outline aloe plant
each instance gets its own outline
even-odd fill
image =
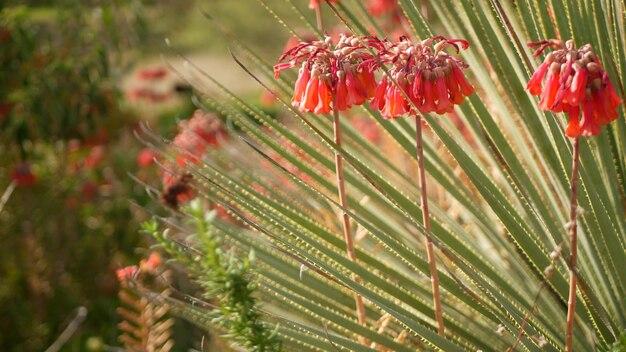
[[[429,1],[427,18],[419,0],[398,0],[410,38],[425,39],[437,34],[467,39],[472,45],[460,54],[469,65],[468,76],[477,91],[454,109],[455,119],[424,114],[429,129],[423,133],[424,165],[429,178],[430,236],[436,249],[445,335],[438,335],[423,238],[426,232],[416,184],[416,127],[404,119],[390,121],[366,104],[341,114],[339,121],[343,133],[341,145],[333,139],[333,116],[304,113],[289,104],[295,79],[289,72],[274,80],[271,59],[258,56],[253,44],[243,43],[215,19],[208,21],[230,44],[234,60],[257,82],[276,96],[283,106],[283,118],[275,119],[237,95],[191,61],[182,75],[198,89],[197,104],[219,111],[236,126],[241,137],[232,139],[228,147],[186,167],[198,196],[223,205],[235,220],[213,220],[214,234],[240,253],[255,252],[257,309],[267,329],[274,330],[285,351],[404,351],[425,350],[460,351],[559,351],[564,349],[568,306],[570,181],[573,147],[564,130],[566,121],[561,115],[543,112],[524,87],[538,63],[526,43],[549,38],[572,39],[579,45],[592,44],[622,98],[626,79],[626,4],[609,0],[550,0],[545,5],[535,1],[463,0]],[[625,222],[626,126],[622,107],[619,118],[594,138],[577,139],[579,174],[577,197],[578,252],[575,276],[578,280],[573,345],[575,351],[620,349],[626,318]],[[367,15],[359,0],[334,1],[327,12],[355,35],[364,35],[371,26],[379,36],[385,35],[377,20]],[[280,16],[287,10],[315,32],[315,24],[299,1],[285,0],[286,8],[279,12],[263,0],[259,1],[277,21],[277,28],[298,35],[296,23]],[[383,141],[371,142],[349,123],[353,114],[367,115],[383,133]],[[346,213],[353,225],[355,261],[345,257],[341,217]],[[343,160],[347,202],[336,200],[334,153]],[[201,306],[180,304],[179,314],[203,323]],[[354,310],[354,294],[364,299],[367,321],[360,325]],[[150,143],[161,146],[164,154],[173,158],[182,151],[165,147],[159,138],[148,134]],[[185,246],[201,246],[191,239]],[[190,216],[183,211],[173,217]]]

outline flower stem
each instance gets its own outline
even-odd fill
[[[347,208],[347,200],[345,188],[345,183],[343,163],[343,157],[337,152],[335,152],[335,156],[336,178],[338,191],[339,203],[343,208]],[[346,248],[347,257],[352,261],[356,262],[356,257],[353,240],[350,227],[350,222],[348,214],[343,211],[342,218],[343,232]],[[366,326],[366,316],[363,298],[356,292],[354,293],[357,317],[359,324]],[[334,109],[333,114],[334,141],[338,147],[341,147],[341,130],[338,111]],[[354,273],[352,276],[353,280],[360,282],[360,279]],[[367,344],[366,339],[360,337],[359,341],[363,344]]]
[[[432,239],[430,234],[431,230],[428,202],[426,179],[424,163],[421,120],[422,118],[420,112],[415,114],[416,132],[416,153],[418,165],[419,180],[422,214],[425,231],[425,244],[431,279],[431,286],[432,290],[435,314],[435,318],[437,322],[437,328],[438,334],[443,336],[445,331],[440,294],[438,273],[436,266],[436,261]]]
[[[319,4],[319,5],[315,7],[316,22],[317,28],[320,33],[320,35],[323,35],[323,22],[321,10],[321,4]]]
[[[577,202],[578,184],[579,154],[579,138],[575,138],[573,142],[573,151],[571,176],[570,221],[569,226],[570,248],[571,252],[569,262],[569,287],[568,308],[566,324],[566,352],[573,352],[573,332],[575,316],[576,294],[577,276],[576,272],[577,252],[577,214],[578,206]]]

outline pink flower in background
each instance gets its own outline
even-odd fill
[[[173,140],[172,144],[175,148],[182,149],[178,151],[177,161],[181,167],[187,162],[197,163],[201,158],[208,148],[217,148],[229,137],[221,121],[216,115],[197,110],[190,119],[179,123],[179,133]]]
[[[142,271],[150,272],[154,272],[161,266],[162,262],[161,255],[157,252],[151,252],[147,259],[141,260],[139,266]]]
[[[87,169],[93,169],[101,164],[105,157],[105,146],[99,145],[91,148],[89,153],[83,162],[83,166]]]
[[[369,0],[367,3],[367,9],[370,14],[374,16],[380,16],[389,13],[396,13],[399,9],[398,0]]]
[[[153,88],[147,87],[139,87],[131,89],[127,92],[127,98],[131,101],[146,101],[152,103],[161,103],[167,100],[172,97],[172,94],[168,92],[160,92]]]
[[[85,182],[84,182],[81,188],[81,193],[83,200],[87,201],[91,201],[95,198],[98,193],[98,184],[92,181],[87,181]]]
[[[159,80],[165,78],[168,74],[168,72],[166,68],[162,67],[155,67],[151,68],[147,68],[141,69],[137,72],[137,78],[141,80]]]
[[[0,102],[0,121],[1,121],[8,116],[8,115],[11,111],[13,107],[13,104],[11,103],[2,102],[1,104]]]
[[[151,148],[142,148],[137,155],[136,161],[138,166],[144,168],[152,165],[157,155],[155,151]]]
[[[370,118],[364,117],[359,116],[352,119],[352,124],[359,133],[366,139],[372,143],[376,144],[380,143],[382,138],[382,134],[380,128],[375,121]]]
[[[191,131],[198,135],[204,142],[210,146],[218,146],[222,141],[228,137],[226,130],[223,127],[221,120],[215,115],[197,109],[189,120],[183,121],[178,125],[181,130],[186,130]]]
[[[121,268],[117,270],[116,269],[116,274],[117,278],[120,283],[124,284],[131,280],[135,278],[139,271],[139,268],[135,265],[131,266],[129,266]]]
[[[164,188],[161,197],[162,200],[165,204],[174,209],[178,209],[180,205],[189,201],[195,197],[195,193],[190,184],[193,178],[191,174],[187,173],[177,176],[173,175],[165,170],[162,179]]]
[[[261,92],[260,98],[260,102],[261,106],[266,107],[270,107],[274,106],[277,100],[276,96],[271,92],[265,89]]]
[[[532,76],[527,85],[529,93],[540,97],[539,107],[543,110],[555,112],[565,112],[569,118],[566,135],[570,137],[587,136],[594,136],[600,133],[602,127],[618,118],[618,107],[622,102],[602,65],[601,61],[589,44],[576,49],[572,40],[568,41],[564,44],[557,40],[546,40],[529,44],[532,48],[536,48],[535,55],[539,55],[547,48],[556,49],[548,54]]]
[[[30,187],[36,184],[37,178],[32,172],[30,164],[26,162],[23,162],[17,165],[16,165],[12,172],[10,176],[12,181],[14,182],[16,186],[21,187]]]

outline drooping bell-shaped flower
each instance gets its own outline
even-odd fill
[[[380,56],[380,61],[388,64],[392,67],[381,81],[376,89],[372,103],[373,107],[381,111],[382,115],[387,118],[395,118],[409,112],[416,107],[421,112],[442,114],[451,112],[455,105],[461,104],[466,96],[471,95],[475,90],[467,81],[463,72],[467,65],[460,59],[451,55],[443,50],[447,47],[454,47],[457,51],[468,48],[469,44],[463,40],[453,40],[437,36],[418,43],[412,43],[406,38],[401,38],[399,42],[393,43],[386,42]]]
[[[617,110],[622,101],[611,82],[598,57],[593,51],[589,44],[576,49],[572,40],[565,43],[557,40],[546,40],[529,44],[532,48],[537,48],[535,55],[540,55],[545,49],[550,48],[555,49],[546,56],[543,62],[533,74],[527,85],[527,89],[531,95],[540,96],[539,106],[542,110],[555,112],[565,112],[568,116],[568,125],[565,132],[569,137],[590,136],[599,135],[602,127],[614,120],[618,117]]]
[[[292,99],[292,105],[302,111],[323,114],[329,113],[334,110],[341,111],[348,109],[354,105],[361,105],[374,95],[377,87],[374,72],[377,66],[375,57],[369,52],[364,43],[366,39],[341,34],[336,42],[327,36],[323,41],[316,41],[300,42],[282,55],[274,67],[275,74],[277,78],[281,71],[300,65],[297,79],[294,88]]]

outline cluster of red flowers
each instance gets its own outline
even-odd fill
[[[96,145],[91,148],[88,154],[83,161],[83,167],[89,170],[97,168],[104,160],[106,156],[106,151],[104,145]]]
[[[172,95],[168,87],[166,90],[156,84],[158,84],[166,79],[168,75],[167,69],[160,67],[147,67],[149,68],[144,68],[137,71],[136,76],[139,85],[128,90],[127,93],[127,98],[132,101],[144,101],[152,103],[161,103],[169,99]]]
[[[198,163],[201,159],[208,149],[218,147],[229,137],[221,121],[216,115],[199,110],[196,110],[190,119],[180,122],[178,126],[180,131],[171,143],[177,153],[176,162],[179,166],[184,166],[188,163]],[[192,175],[188,173],[177,175],[165,170],[162,177],[163,188],[162,199],[165,204],[175,209],[181,204],[187,202],[195,197],[195,193],[191,185]],[[142,157],[146,159],[150,158],[153,154],[147,150]]]
[[[411,110],[411,101],[421,113],[433,112],[440,114],[452,112],[454,105],[463,103],[465,97],[471,95],[475,90],[466,80],[463,69],[467,67],[466,63],[460,59],[449,54],[444,49],[451,46],[457,51],[468,48],[469,44],[466,40],[454,40],[436,36],[414,44],[406,38],[402,38],[396,43],[385,42],[385,49],[380,56],[382,62],[392,65],[389,73],[381,81],[377,88],[372,105],[380,111],[385,118],[394,118],[407,113]]]
[[[539,56],[546,48],[556,49],[548,54],[533,75],[528,83],[527,88],[532,95],[540,96],[540,109],[548,111],[566,113],[569,117],[569,122],[565,133],[571,137],[599,135],[602,127],[618,117],[617,108],[621,102],[600,60],[589,44],[576,49],[572,40],[565,43],[557,40],[547,40],[530,44],[530,46],[537,49],[534,55]],[[578,118],[582,109],[582,119]]]
[[[473,93],[474,89],[466,80],[463,70],[467,66],[464,61],[447,53],[444,49],[451,47],[459,51],[468,47],[468,42],[464,40],[454,40],[439,36],[430,38],[418,43],[412,43],[405,36],[395,43],[380,40],[374,37],[358,37],[342,35],[335,45],[329,37],[323,41],[302,42],[283,54],[274,68],[277,77],[282,70],[301,65],[292,100],[293,105],[306,112],[327,113],[334,109],[341,112],[355,105],[360,105],[373,98],[372,105],[388,118],[394,118],[411,111],[411,102],[423,113],[435,112],[441,114],[453,111],[453,105],[462,103],[465,97]],[[392,66],[380,83],[376,84],[375,73],[382,63]]]
[[[156,252],[152,252],[147,259],[141,259],[139,266],[135,265],[124,267],[116,270],[116,275],[120,283],[125,284],[129,281],[134,279],[141,273],[149,273],[154,274],[162,264],[162,260],[160,255]]]
[[[164,189],[161,196],[163,203],[172,208],[177,210],[180,205],[189,201],[195,197],[195,193],[191,185],[193,177],[191,174],[187,173],[177,176],[168,171],[164,171],[162,179]]]
[[[189,120],[185,120],[179,123],[179,133],[174,139],[172,143],[174,147],[181,150],[177,157],[177,162],[181,167],[187,162],[198,162],[208,148],[219,146],[227,137],[227,133],[218,117],[212,114],[197,109]]]
[[[377,61],[364,44],[362,38],[351,36],[341,35],[334,45],[330,36],[321,41],[302,42],[287,51],[279,58],[279,63],[273,67],[276,77],[284,70],[301,65],[295,86],[292,104],[302,111],[324,114],[331,112],[331,106],[338,111],[343,111],[354,105],[361,105],[373,95],[376,87],[374,72]]]

